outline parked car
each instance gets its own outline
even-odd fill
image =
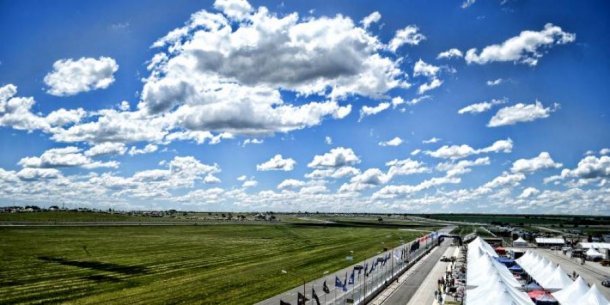
[[[606,259],[604,261],[603,259],[600,263],[601,265],[605,267],[610,266],[610,260]]]
[[[440,260],[442,262],[449,262],[452,260],[444,256],[442,256]]]
[[[610,287],[610,277],[606,277],[601,283],[602,285],[606,287]]]

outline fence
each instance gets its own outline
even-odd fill
[[[257,305],[278,305],[282,299],[283,304],[314,305],[318,304],[312,296],[312,287],[319,299],[319,304],[328,305],[363,304],[370,301],[386,287],[408,269],[438,243],[438,233],[434,232],[422,237],[384,252],[365,260],[319,279],[315,280],[259,303]],[[299,302],[297,293],[304,293],[307,300]],[[325,293],[322,288],[325,281],[330,292]]]

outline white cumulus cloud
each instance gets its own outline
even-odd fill
[[[132,146],[129,150],[129,155],[133,156],[135,155],[152,153],[157,151],[158,150],[158,146],[154,144],[148,144],[141,148],[140,149],[134,146]]]
[[[551,107],[544,107],[542,103],[537,101],[533,104],[526,104],[520,103],[502,108],[492,117],[487,125],[489,127],[496,127],[516,124],[522,122],[528,122],[549,117],[551,113],[555,111],[559,108],[559,104],[555,104]]]
[[[484,112],[490,110],[494,105],[498,105],[503,104],[507,102],[507,99],[493,99],[490,101],[488,101],[472,104],[462,108],[458,111],[459,114],[463,114],[468,113],[475,114]]]
[[[418,93],[422,94],[428,91],[439,87],[442,85],[443,81],[438,78],[438,75],[440,71],[440,67],[429,64],[420,59],[414,64],[413,76],[422,76],[427,78],[428,82],[420,85],[418,89]]]
[[[435,151],[425,151],[424,153],[431,156],[436,158],[455,159],[459,159],[474,155],[485,153],[510,153],[513,147],[513,143],[511,139],[504,140],[499,140],[495,142],[490,146],[479,149],[475,149],[470,146],[465,144],[459,145],[450,145],[452,146],[445,145],[439,148]]]
[[[371,25],[378,22],[381,18],[381,14],[377,11],[375,11],[367,16],[361,20],[361,23],[365,29],[368,29],[370,26]]]
[[[426,39],[424,35],[419,32],[419,28],[414,25],[409,25],[404,28],[397,31],[393,39],[389,42],[388,47],[392,52],[396,52],[398,48],[405,44],[412,45],[418,45],[422,41]]]
[[[463,57],[463,54],[459,49],[455,48],[451,48],[451,49],[444,51],[438,54],[437,59],[444,59],[459,58]]]
[[[173,30],[154,44],[160,51],[149,67],[150,75],[145,81],[138,109],[150,115],[170,113],[175,127],[190,130],[224,132],[235,134],[268,134],[291,131],[317,125],[327,118],[342,119],[350,113],[351,105],[339,105],[348,96],[358,95],[380,99],[388,91],[395,88],[407,88],[406,73],[401,70],[399,60],[384,55],[385,45],[375,36],[346,16],[300,18],[297,13],[277,15],[264,7],[252,8],[243,1],[221,1],[214,6],[223,14],[203,10],[193,14],[185,26]],[[281,90],[292,92],[305,97],[316,97],[296,106],[282,98]]]
[[[115,60],[109,57],[87,58],[83,58],[77,59],[63,59],[56,61],[53,65],[53,70],[44,77],[44,83],[48,86],[47,93],[57,96],[69,96],[88,91],[99,89],[105,89],[115,81],[114,74],[119,67]]]
[[[511,38],[500,44],[496,44],[485,47],[481,52],[477,53],[477,49],[473,48],[468,50],[464,58],[468,64],[474,63],[479,64],[486,64],[492,62],[509,62],[521,63],[533,66],[537,65],[539,59],[542,58],[544,50],[553,46],[565,44],[575,41],[576,34],[565,32],[558,26],[549,23],[544,26],[542,31],[531,31],[529,30],[523,31],[517,36]]]
[[[398,146],[402,144],[403,142],[403,140],[399,137],[395,137],[390,140],[386,141],[382,141],[377,144],[380,146]]]
[[[106,142],[100,143],[95,145],[86,151],[85,154],[86,156],[93,157],[101,155],[113,154],[122,155],[127,151],[125,144],[121,143]]]
[[[50,168],[73,167],[81,167],[89,169],[100,168],[104,167],[111,168],[118,168],[119,163],[115,161],[102,162],[93,160],[87,156],[81,153],[81,149],[73,146],[67,146],[69,147],[57,148],[53,148],[46,151],[39,157],[25,157],[20,160],[18,164],[27,168]]]
[[[295,159],[287,158],[283,158],[281,154],[277,154],[269,160],[256,166],[257,171],[270,171],[274,170],[289,171],[293,170],[296,163]]]
[[[548,152],[541,152],[538,156],[530,159],[519,159],[514,162],[511,169],[512,172],[521,173],[526,173],[533,172],[544,169],[554,168],[558,168],[562,167],[562,163],[558,163],[553,160]]]
[[[360,163],[360,159],[354,152],[351,148],[338,147],[330,150],[329,152],[322,155],[318,155],[314,156],[313,160],[308,164],[308,167],[313,168],[336,168],[355,164]]]
[[[375,115],[380,113],[390,108],[390,103],[388,102],[382,102],[375,106],[371,107],[366,105],[361,107],[359,121],[368,116]]]
[[[485,83],[489,86],[497,86],[504,82],[505,81],[501,78],[499,78],[494,80],[489,80]]]

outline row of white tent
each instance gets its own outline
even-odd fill
[[[552,294],[561,305],[610,305],[610,304],[594,284],[590,289],[586,282],[580,276],[573,282],[563,269],[546,258],[531,251],[527,251],[522,257],[515,261],[546,290],[556,290]]]
[[[521,285],[507,268],[506,266],[496,261],[495,257],[498,256],[493,248],[487,243],[478,237],[474,241],[468,244],[466,284],[468,288],[466,295],[465,304],[470,305],[487,305],[491,304],[504,305],[532,305],[534,304],[526,293],[521,290]]]
[[[552,293],[556,300],[562,305],[606,305],[610,304],[604,297],[595,285],[589,288],[586,282],[579,276],[571,285],[559,291]]]
[[[563,289],[572,284],[572,280],[563,269],[546,258],[528,250],[522,257],[515,261],[539,284],[546,289],[555,291]]]
[[[522,291],[522,285],[515,278],[505,265],[496,261],[497,254],[491,246],[483,240],[478,237],[468,245],[466,282],[467,286],[465,305],[530,305],[534,304],[526,292]],[[610,305],[610,304],[594,284],[590,289],[582,278],[578,277],[576,281],[572,281],[561,267],[555,265],[548,259],[528,250],[520,259],[515,261],[542,286],[547,290],[556,290],[552,294],[561,305]]]

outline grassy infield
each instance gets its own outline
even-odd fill
[[[397,245],[402,237],[406,242],[416,237],[419,233],[375,226],[353,226],[333,227],[318,225],[244,225],[228,224],[224,225],[121,227],[78,227],[0,228],[0,304],[29,303],[124,304],[192,304],[248,304],[256,302],[298,285],[300,281],[296,276],[281,273],[282,269],[301,274],[308,280],[320,277],[325,270],[333,271],[352,263],[344,259],[353,249],[355,262],[374,255],[382,248],[381,241],[388,247]]]

